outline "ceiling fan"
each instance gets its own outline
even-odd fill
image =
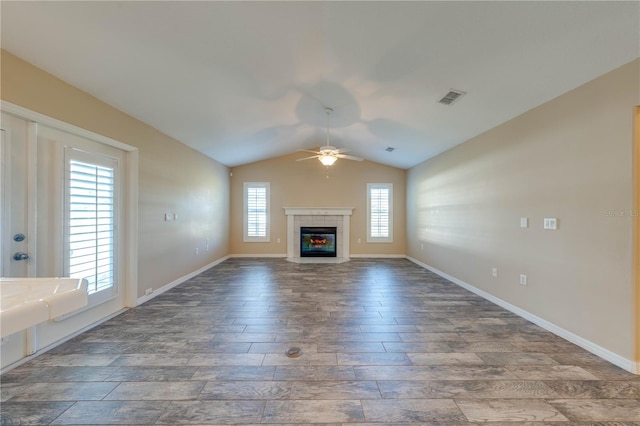
[[[329,118],[334,109],[327,107],[325,109],[327,116],[326,145],[319,148],[319,151],[301,150],[300,151],[313,153],[315,155],[298,159],[295,161],[302,161],[317,158],[324,165],[328,167],[334,164],[338,158],[359,161],[363,161],[363,158],[355,156],[345,155],[344,153],[349,151],[343,148],[338,149],[330,144],[329,129]]]

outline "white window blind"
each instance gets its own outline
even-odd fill
[[[92,294],[113,287],[115,279],[115,241],[116,227],[115,214],[116,196],[115,167],[71,158],[68,163],[67,186],[67,222],[66,236],[68,245],[67,258],[68,274],[73,277],[82,277],[88,281],[88,293]]]
[[[368,184],[368,242],[392,242],[392,184]]]
[[[244,240],[248,242],[265,242],[269,241],[269,183],[245,183],[245,231]]]

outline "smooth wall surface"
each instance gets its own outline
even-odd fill
[[[418,260],[504,300],[629,360],[634,360],[634,282],[632,276],[633,177],[632,170],[634,107],[640,104],[639,89],[640,61],[637,60],[588,83],[409,170],[407,176],[407,254]],[[543,230],[543,218],[557,218],[558,230]],[[529,228],[520,228],[520,217],[528,217]],[[527,286],[519,285],[520,274],[527,275]],[[498,278],[492,277],[492,267],[498,267]]]
[[[147,288],[157,289],[210,263],[229,254],[229,185],[228,168],[124,113],[3,50],[2,54],[1,95],[3,100],[139,148],[139,217],[138,296],[142,296]],[[177,220],[164,221],[164,213],[177,214]]]
[[[339,160],[329,168],[328,177],[324,166],[318,160],[294,161],[309,155],[303,152],[293,154],[233,168],[231,180],[231,253],[243,255],[286,255],[286,218],[283,207],[355,207],[351,221],[350,251],[352,255],[405,255],[405,170],[366,161],[360,162],[345,160]],[[270,182],[271,198],[271,241],[267,243],[243,243],[243,182]],[[367,183],[393,183],[394,227],[394,241],[390,243],[366,243],[366,189]]]

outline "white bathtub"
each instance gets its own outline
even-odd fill
[[[64,278],[0,278],[0,320],[1,338],[79,309],[87,305],[87,284],[84,279]]]

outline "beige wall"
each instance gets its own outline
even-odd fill
[[[632,141],[634,107],[639,104],[639,64],[637,60],[549,102],[409,170],[407,176],[407,215],[408,255],[546,320],[629,360],[635,359],[633,336],[635,332],[632,269],[632,224],[633,220]],[[558,231],[542,230],[544,217],[558,217]],[[520,229],[520,217],[529,217],[529,229]],[[527,274],[528,286],[519,285],[519,274]],[[499,268],[499,277],[492,278],[491,267]]]
[[[139,270],[138,295],[142,296],[147,288],[157,289],[229,253],[228,227],[229,223],[229,185],[228,168],[112,107],[3,50],[2,55],[1,96],[3,100],[139,148]],[[169,222],[162,221],[164,212],[178,213],[178,220]],[[205,250],[208,239],[209,251]],[[197,247],[200,254],[194,255]]]
[[[350,245],[352,254],[371,255],[405,255],[405,170],[366,161],[358,162],[347,160],[338,160],[329,170],[327,180],[325,167],[316,160],[298,162],[294,160],[304,157],[304,152],[297,153],[233,168],[231,180],[231,254],[286,254],[286,218],[283,207],[355,207],[351,221],[351,232]],[[271,243],[243,243],[243,182],[270,182],[271,198]],[[394,243],[366,243],[366,183],[393,183],[394,200]]]

